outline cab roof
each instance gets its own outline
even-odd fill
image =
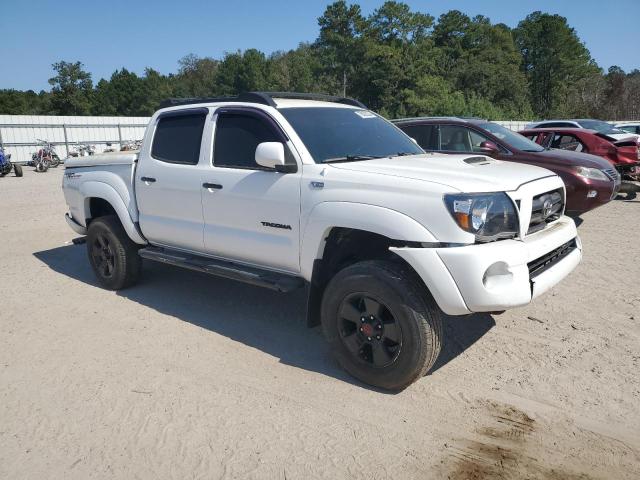
[[[270,106],[274,108],[313,106],[318,106],[319,102],[328,106],[335,106],[339,105],[366,108],[364,104],[354,99],[343,97],[312,93],[286,92],[246,92],[235,96],[200,98],[173,98],[167,99],[160,103],[159,108],[173,107],[185,105],[210,104],[219,103],[252,103]]]

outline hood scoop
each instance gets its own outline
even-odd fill
[[[470,157],[463,160],[466,163],[470,165],[486,165],[491,164],[493,160],[487,157],[483,157],[480,156],[476,157]]]

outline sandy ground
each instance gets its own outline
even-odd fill
[[[387,394],[369,388],[348,377],[331,358],[319,330],[304,327],[305,292],[285,295],[156,264],[146,264],[142,284],[117,294],[97,287],[85,256],[85,247],[69,244],[75,234],[65,225],[60,169],[39,175],[28,169],[24,178],[0,178],[0,479],[164,478],[367,479],[489,478],[574,479],[640,478],[640,270],[637,253],[640,243],[640,202],[616,201],[584,216],[580,229],[585,251],[583,264],[562,284],[530,306],[497,316],[448,317],[445,332],[446,347],[433,371],[401,394]]]

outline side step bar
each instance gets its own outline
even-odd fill
[[[247,266],[227,261],[213,259],[158,247],[148,246],[137,251],[142,258],[222,277],[276,290],[282,292],[288,292],[304,286],[304,279],[295,276]]]

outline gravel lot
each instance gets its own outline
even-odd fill
[[[60,168],[41,175],[26,167],[25,178],[0,178],[0,468],[0,478],[123,478],[404,479],[531,478],[552,479],[640,478],[640,262],[640,201],[615,201],[585,216],[580,229],[585,251],[583,263],[566,281],[528,307],[498,315],[447,318],[445,334],[447,345],[433,372],[400,394],[386,394],[352,381],[331,359],[319,330],[304,327],[305,292],[286,295],[147,262],[141,284],[118,294],[97,287],[82,246],[69,243],[75,235],[65,224]]]

